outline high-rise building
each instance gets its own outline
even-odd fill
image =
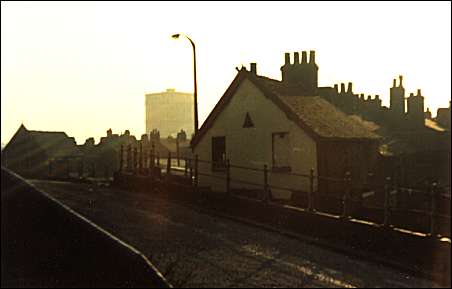
[[[182,128],[190,139],[194,131],[194,113],[193,94],[191,93],[176,92],[175,89],[167,89],[166,92],[154,93],[145,94],[146,132],[148,134],[154,129],[158,129],[162,138],[166,138],[171,134],[174,138]]]

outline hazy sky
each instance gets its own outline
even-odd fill
[[[254,2],[250,3],[122,2],[15,3],[1,1],[1,142],[8,142],[22,122],[31,130],[64,131],[81,143],[92,136],[98,141],[110,127],[116,134],[128,129],[138,136],[145,132],[144,94],[174,88],[180,91],[193,92],[192,48],[186,39],[173,40],[169,35],[181,32],[190,36],[197,44],[199,113],[201,124],[235,76],[235,67],[257,62],[258,74],[281,80],[280,66],[284,63],[284,52],[316,50],[316,60],[319,67],[319,85],[331,85],[335,83],[353,81],[354,91],[372,95],[379,94],[385,106],[389,104],[389,88],[394,77],[402,73],[407,94],[421,87],[426,105],[436,114],[437,107],[448,107],[451,94],[451,2],[381,3],[314,3]]]

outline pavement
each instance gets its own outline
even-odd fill
[[[133,246],[139,250],[154,264],[170,283],[176,287],[398,287],[402,288],[421,287],[441,287],[430,280],[415,277],[401,271],[354,257],[349,256],[287,236],[231,220],[202,213],[182,204],[151,194],[131,192],[92,184],[78,184],[63,182],[31,180],[34,185]]]

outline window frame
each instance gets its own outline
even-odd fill
[[[226,171],[226,136],[212,136],[211,139],[211,169],[213,172],[217,172]],[[223,159],[220,161],[222,162],[216,162],[218,161],[214,160],[214,139],[220,139],[220,138],[224,139],[224,146]]]
[[[290,136],[288,131],[281,131],[279,132],[272,132],[272,171],[275,172],[291,172],[291,167],[290,163],[288,166],[276,166],[275,161],[275,137],[279,137],[282,133],[286,137]],[[290,151],[290,142],[289,145],[289,153]],[[289,159],[290,161],[290,157],[289,155]]]

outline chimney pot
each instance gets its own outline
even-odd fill
[[[250,71],[255,75],[257,75],[257,70],[256,63],[250,63]]]
[[[393,79],[393,87],[396,87],[396,79]]]
[[[417,96],[421,96],[421,89],[418,89],[417,92]]]
[[[307,63],[307,52],[306,51],[302,51],[302,63]]]
[[[402,85],[403,80],[403,76],[401,75],[399,75],[399,87],[403,87],[403,83]]]
[[[348,84],[347,92],[352,93],[352,84],[350,81]]]
[[[345,93],[345,84],[343,83],[341,83],[341,93]]]
[[[310,52],[310,56],[309,63],[313,63],[314,65],[315,61],[315,51],[311,50]]]
[[[334,89],[336,93],[340,92],[338,90],[338,84],[334,84]]]
[[[290,53],[285,53],[285,64],[290,64]]]
[[[300,62],[299,57],[299,53],[298,52],[294,52],[294,64],[299,64]]]

